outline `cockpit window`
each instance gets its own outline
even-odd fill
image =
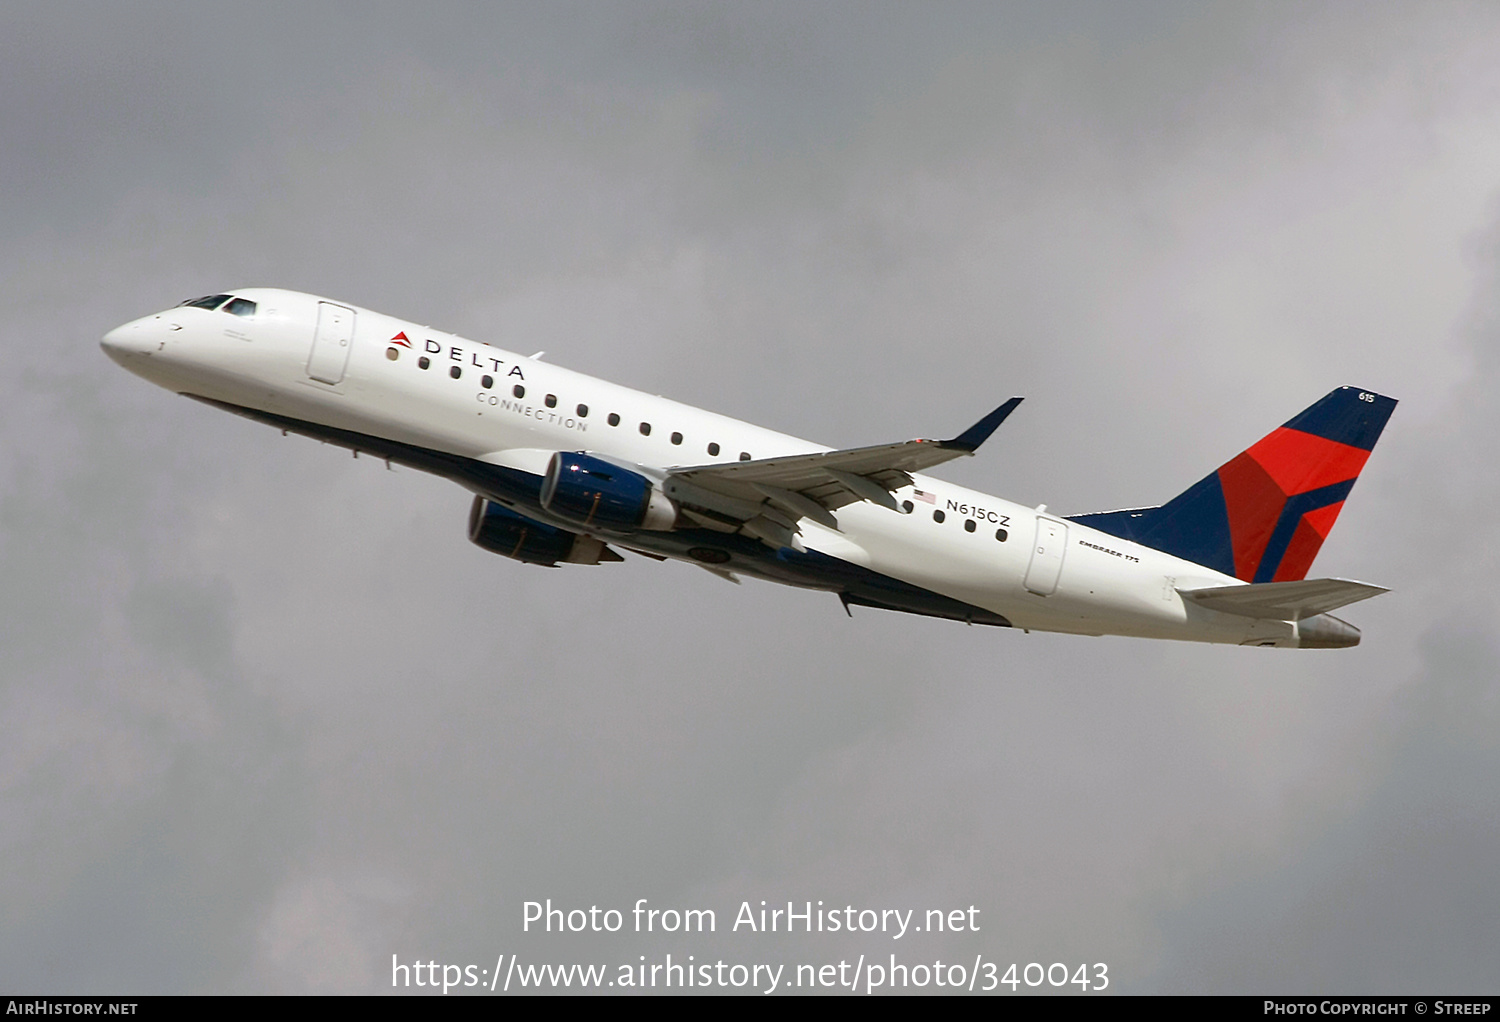
[[[181,307],[194,307],[208,309],[216,309],[225,302],[229,300],[232,296],[227,294],[217,294],[183,302]]]
[[[255,302],[242,298],[236,297],[227,303],[221,310],[242,317],[249,317],[254,315],[257,307]]]

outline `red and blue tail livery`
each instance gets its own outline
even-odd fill
[[[566,369],[497,343],[473,341],[326,298],[279,289],[252,288],[209,295],[123,325],[104,337],[104,350],[121,365],[158,385],[256,421],[450,480],[472,494],[468,537],[485,550],[526,564],[580,568],[621,562],[627,553],[694,566],[734,583],[745,577],[836,595],[845,610],[872,608],[1016,629],[1305,649],[1353,647],[1360,631],[1330,612],[1387,590],[1351,579],[1305,577],[1397,402],[1353,387],[1335,391],[1162,507],[1065,517],[931,477],[929,470],[978,451],[1022,403],[1013,397],[950,439],[921,439],[838,450]]]
[[[1252,583],[1303,580],[1397,403],[1394,399],[1352,387],[1342,387],[1332,392],[1165,505],[1158,508],[1080,516],[1074,520]]]

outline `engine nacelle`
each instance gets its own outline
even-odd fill
[[[470,510],[468,532],[470,540],[484,549],[528,563],[555,566],[557,562],[597,564],[603,561],[619,561],[623,559],[598,539],[580,535],[533,520],[480,496],[476,496]]]
[[[540,493],[540,503],[551,513],[584,526],[597,525],[610,528],[664,531],[672,528],[677,516],[676,506],[658,488],[652,480],[641,474],[589,455],[575,452],[557,452],[551,459]]]

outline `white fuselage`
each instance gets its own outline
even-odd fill
[[[166,388],[234,407],[540,475],[556,451],[581,451],[654,470],[768,458],[829,450],[797,438],[631,389],[512,352],[356,307],[282,289],[248,289],[232,292],[256,304],[252,317],[183,306],[112,330],[103,343],[110,356],[132,371]],[[838,530],[802,519],[801,543],[812,550],[974,607],[985,608],[1023,629],[1296,646],[1297,625],[1210,611],[1182,598],[1178,590],[1238,584],[1231,576],[1027,507],[930,477],[916,476],[912,487],[893,494],[913,510],[897,513],[866,500],[837,510]],[[625,536],[602,533],[599,538],[633,549],[681,557],[681,550],[646,531]],[[546,522],[540,507],[523,512]]]

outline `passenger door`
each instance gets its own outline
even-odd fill
[[[307,366],[307,373],[312,379],[329,384],[336,384],[342,381],[352,343],[355,315],[353,310],[328,302],[320,302],[318,318],[313,344]]]

